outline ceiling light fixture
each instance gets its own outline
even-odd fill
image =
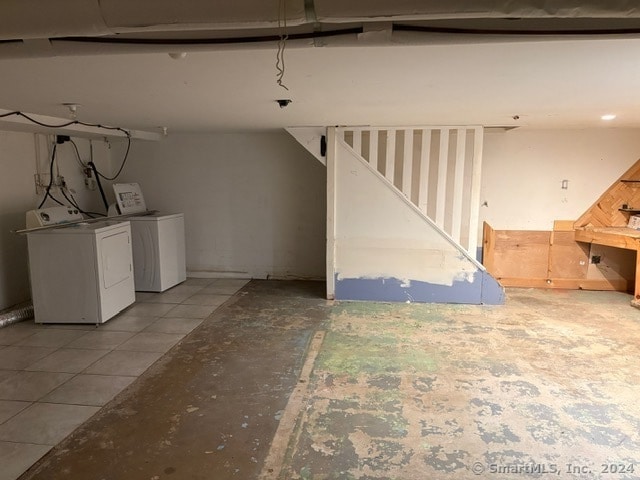
[[[186,58],[187,57],[187,53],[185,52],[171,52],[167,54],[173,59],[176,60],[182,60]]]
[[[76,103],[63,103],[62,105],[68,108],[68,109],[70,113],[70,118],[74,120],[76,120],[78,107],[82,106],[81,105]]]
[[[614,114],[606,114],[601,116],[601,120],[608,121],[610,121],[616,118],[616,115]]]

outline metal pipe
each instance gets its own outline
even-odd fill
[[[33,306],[31,302],[24,302],[13,307],[0,313],[0,328],[3,328],[15,323],[17,323],[34,317],[34,311]]]

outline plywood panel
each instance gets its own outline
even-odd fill
[[[489,271],[499,279],[503,277],[538,278],[547,278],[550,241],[550,231],[526,231],[504,230],[495,230],[493,261],[493,268]]]
[[[581,278],[586,278],[588,267],[590,249],[588,244],[575,242],[573,231],[569,232],[555,231],[551,233],[551,243],[549,255],[549,270],[547,278],[559,279],[564,278],[570,279]]]
[[[574,220],[555,220],[553,230],[556,231],[573,232],[574,230],[574,226],[573,226],[575,222]]]

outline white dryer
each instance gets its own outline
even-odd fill
[[[177,214],[151,214],[143,216],[129,217],[132,232],[135,287],[135,291],[162,292],[186,280],[185,238],[184,229],[184,216],[181,212]]]
[[[27,234],[31,283],[35,319],[36,323],[104,323],[135,301],[131,232],[130,222],[104,220],[94,223],[70,225],[51,229],[31,231]]]

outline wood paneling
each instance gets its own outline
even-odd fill
[[[629,218],[629,213],[618,211],[624,205],[634,208],[640,209],[640,160],[639,160],[626,172],[607,190],[599,198],[574,224],[574,228],[597,227],[623,227],[627,225]]]
[[[577,232],[567,230],[567,226],[573,222],[559,221],[554,224],[555,231],[494,230],[485,221],[484,228],[484,236],[483,263],[487,269],[503,286],[512,287],[546,288],[626,291],[632,281],[613,272],[610,279],[607,275],[608,268],[606,264],[601,265],[602,275],[596,278],[589,277],[590,244],[576,239]]]

